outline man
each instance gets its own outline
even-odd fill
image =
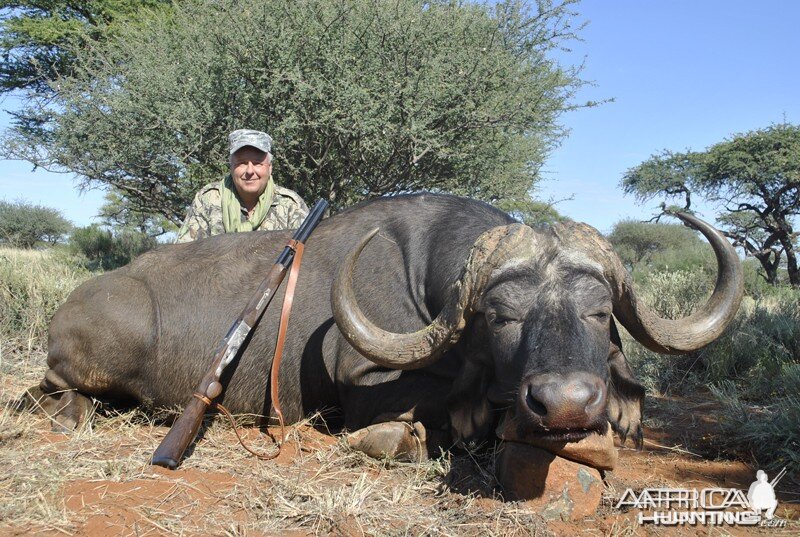
[[[772,521],[778,502],[774,490],[773,483],[768,481],[768,475],[764,471],[759,469],[756,474],[757,480],[750,485],[747,495],[747,499],[751,508],[755,513],[760,514],[763,509],[765,512],[765,518]]]
[[[254,130],[240,129],[229,134],[230,175],[223,180],[206,185],[197,193],[179,232],[176,242],[186,242],[217,234],[259,230],[290,229],[298,228],[309,211],[301,197],[293,191],[274,184],[271,174],[272,170],[271,139],[266,133]]]

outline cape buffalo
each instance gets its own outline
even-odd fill
[[[714,292],[706,304],[685,320],[663,320],[637,302],[630,278],[609,243],[592,227],[571,222],[537,230],[484,203],[445,195],[420,194],[370,200],[323,221],[308,241],[285,348],[279,395],[286,420],[292,423],[319,409],[337,409],[343,426],[352,431],[379,424],[404,423],[407,431],[437,431],[460,443],[488,438],[503,419],[502,438],[535,443],[541,440],[576,441],[594,432],[605,433],[609,423],[618,434],[641,441],[640,408],[643,391],[626,364],[612,315],[642,344],[660,353],[683,353],[698,349],[718,337],[735,314],[743,294],[741,265],[732,246],[711,226],[691,216],[679,216],[709,239],[720,267]],[[291,232],[256,232],[216,236],[190,243],[165,246],[145,254],[127,266],[92,279],[76,289],[51,320],[47,373],[33,394],[63,427],[72,428],[80,422],[90,397],[161,407],[185,405],[208,365],[214,350],[285,244]],[[275,309],[263,319],[238,359],[225,371],[223,402],[232,412],[266,415],[270,408],[268,377],[279,319]],[[377,451],[398,455],[397,439],[379,436]]]

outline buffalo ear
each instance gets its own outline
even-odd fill
[[[609,374],[607,401],[607,415],[613,430],[617,433],[624,444],[629,435],[638,449],[643,449],[643,436],[642,423],[645,388],[636,380],[623,352],[621,340],[613,318],[610,325],[610,348],[608,360]]]
[[[493,418],[488,397],[488,391],[492,376],[492,368],[491,355],[486,345],[488,338],[482,337],[486,328],[483,316],[479,314],[463,332],[461,338],[453,350],[460,355],[460,368],[448,396],[448,410],[450,418],[452,440],[457,443],[465,443],[484,440],[493,430]]]

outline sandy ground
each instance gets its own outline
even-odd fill
[[[321,535],[526,535],[800,535],[800,491],[796,470],[778,485],[778,516],[789,521],[784,529],[682,527],[677,529],[637,525],[635,511],[621,512],[613,507],[625,489],[734,487],[746,490],[754,479],[756,467],[724,456],[719,449],[718,407],[707,395],[688,399],[649,399],[645,449],[641,451],[621,446],[619,467],[606,475],[605,500],[594,516],[578,521],[546,520],[520,503],[502,501],[493,485],[491,456],[485,452],[453,454],[421,464],[376,461],[348,449],[342,441],[307,423],[290,428],[290,441],[278,459],[261,463],[239,447],[231,428],[218,420],[208,428],[177,472],[147,465],[149,456],[168,429],[136,411],[98,415],[92,425],[70,435],[52,433],[45,418],[10,411],[10,403],[37,374],[37,368],[4,367],[0,381],[0,489],[0,535]],[[262,448],[270,449],[269,440],[254,429],[247,429],[244,436]]]

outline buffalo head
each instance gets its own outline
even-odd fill
[[[373,324],[357,306],[351,277],[359,255],[378,230],[368,233],[347,257],[340,268],[330,293],[335,321],[348,342],[364,356],[379,365],[396,369],[417,369],[431,364],[448,351],[458,351],[464,362],[449,397],[451,430],[456,441],[483,438],[501,419],[500,437],[524,442],[577,441],[593,433],[606,433],[609,421],[623,438],[630,432],[641,442],[641,428],[624,416],[631,399],[640,403],[643,391],[633,379],[624,358],[613,318],[621,322],[633,337],[656,353],[679,354],[697,350],[718,337],[736,313],[744,291],[741,265],[733,247],[716,229],[691,215],[678,214],[679,219],[703,233],[716,253],[718,272],[715,288],[707,303],[686,319],[672,320],[660,318],[638,301],[630,277],[609,243],[595,230],[585,224],[567,223],[542,231],[518,223],[497,227],[483,233],[474,244],[462,272],[441,312],[431,324],[415,333],[392,333]]]

